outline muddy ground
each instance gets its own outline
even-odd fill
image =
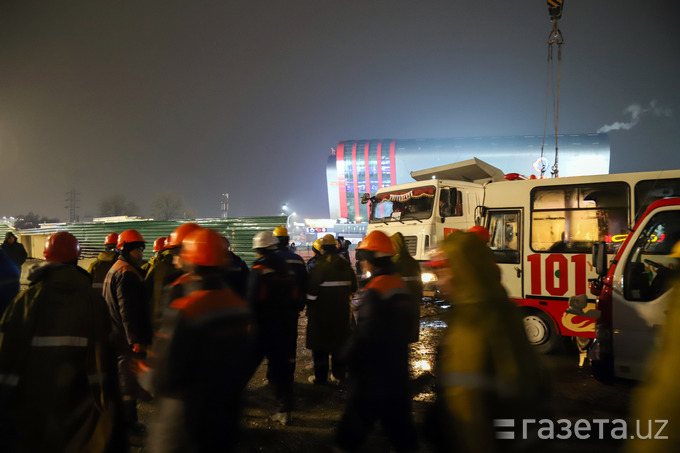
[[[315,386],[309,383],[308,379],[313,373],[311,352],[304,347],[306,319],[303,315],[299,322],[298,353],[295,380],[296,405],[291,424],[285,426],[269,420],[275,405],[271,390],[266,386],[265,365],[261,366],[249,384],[245,396],[245,408],[242,422],[243,432],[239,451],[247,453],[254,452],[282,453],[287,452],[329,452],[335,429],[343,411],[347,393],[345,388],[337,385]],[[612,419],[625,417],[628,411],[628,400],[634,384],[626,382],[618,382],[608,387],[593,380],[587,366],[579,369],[577,353],[567,348],[563,351],[541,357],[551,376],[552,393],[546,396],[551,402],[552,420],[565,419],[574,420],[603,418]],[[414,382],[414,419],[421,430],[425,414],[433,400],[433,377],[426,369],[433,364],[437,343],[446,326],[442,319],[449,307],[440,303],[423,304],[421,312],[421,340],[412,347],[411,365]],[[610,440],[591,440],[545,440],[542,450],[550,452],[559,452],[577,449],[581,452],[617,452],[621,443]],[[377,426],[362,450],[364,452],[389,452],[389,443]],[[141,403],[140,410],[141,419],[148,423],[154,415],[154,403]],[[434,450],[425,442],[421,442],[420,452],[428,453]],[[144,452],[144,448],[134,448],[135,453]]]

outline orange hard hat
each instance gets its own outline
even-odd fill
[[[81,253],[80,244],[74,235],[65,231],[61,231],[53,234],[47,239],[43,255],[47,262],[56,262],[65,263],[77,260]]]
[[[125,244],[135,242],[140,242],[144,243],[146,242],[142,236],[139,232],[133,229],[123,231],[118,238],[117,248],[122,249]]]
[[[166,238],[164,237],[160,237],[155,240],[153,246],[153,251],[155,252],[159,252],[165,249]]]
[[[119,233],[111,233],[106,236],[105,240],[104,245],[117,245],[119,235],[117,234]]]
[[[223,266],[227,264],[226,251],[224,239],[217,231],[206,228],[199,228],[189,233],[182,241],[181,258],[187,262],[202,266]]]
[[[390,237],[381,231],[377,230],[374,230],[367,235],[356,249],[374,252],[376,257],[390,256],[396,254]]]
[[[484,227],[479,225],[475,225],[468,230],[469,233],[473,233],[475,234],[480,238],[481,238],[484,243],[488,243],[490,239],[490,234],[488,230]]]
[[[185,223],[176,228],[171,234],[166,242],[166,248],[175,248],[181,246],[183,241],[187,235],[196,230],[202,228],[198,224],[189,222],[191,223]]]

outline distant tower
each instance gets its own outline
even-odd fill
[[[78,199],[79,193],[74,189],[73,189],[66,193],[67,199],[64,201],[68,204],[64,207],[69,210],[69,222],[72,223],[78,221],[77,213],[78,203]]]
[[[221,216],[223,219],[227,219],[228,217],[229,201],[229,194],[227,193],[223,193],[221,197],[221,212],[222,212]]]

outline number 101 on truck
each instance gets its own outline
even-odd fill
[[[608,257],[612,258],[627,236],[632,227],[650,204],[659,199],[680,196],[680,170],[675,170],[539,179],[527,179],[517,174],[505,174],[500,170],[476,158],[467,161],[411,172],[415,182],[382,188],[373,195],[364,194],[361,202],[370,202],[368,232],[378,228],[389,235],[399,232],[404,236],[410,253],[421,262],[428,261],[428,251],[439,244],[454,229],[466,230],[476,224],[486,227],[490,234],[489,244],[501,272],[502,282],[510,298],[520,307],[529,341],[541,352],[547,352],[559,345],[561,336],[573,337],[582,348],[596,335],[594,319],[566,313],[570,296],[589,295],[588,281],[597,277],[591,258],[592,245],[604,241]],[[424,270],[422,276],[426,295],[434,295],[436,283],[434,275]],[[595,299],[590,295],[587,308],[594,308]],[[671,240],[660,236],[659,241]]]

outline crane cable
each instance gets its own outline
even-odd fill
[[[553,26],[547,41],[548,45],[546,99],[545,118],[543,142],[541,148],[541,178],[543,178],[546,168],[545,160],[543,156],[545,141],[547,133],[548,114],[551,90],[552,91],[554,131],[555,143],[555,154],[554,163],[551,169],[551,174],[554,178],[559,176],[558,163],[558,142],[559,120],[560,87],[561,77],[562,45],[564,41],[562,34],[558,26],[558,22],[561,16],[563,0],[547,0],[549,12]],[[553,84],[554,77],[553,72],[554,65],[553,52],[555,45],[557,46],[557,75],[556,84]]]

